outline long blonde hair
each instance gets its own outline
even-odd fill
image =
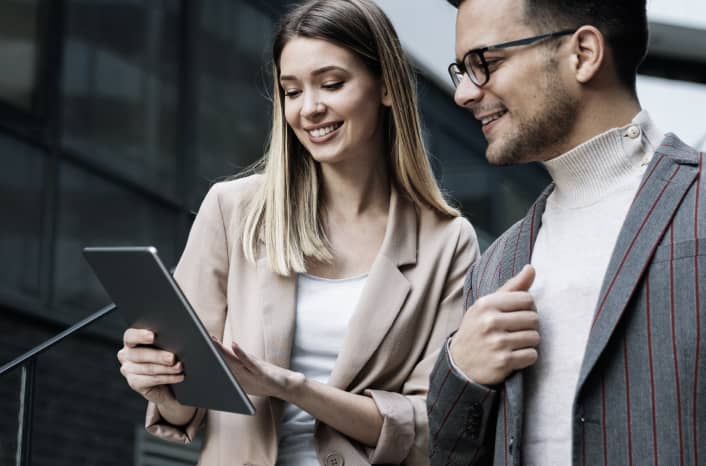
[[[382,10],[370,0],[310,0],[297,7],[284,17],[276,33],[273,46],[273,100],[272,129],[266,154],[255,168],[265,176],[246,211],[242,243],[245,257],[255,262],[263,240],[269,266],[276,273],[286,275],[305,271],[307,258],[319,261],[328,261],[332,258],[321,216],[321,194],[317,164],[304,148],[287,124],[284,115],[284,96],[279,81],[279,60],[284,46],[295,37],[318,38],[343,47],[362,60],[373,75],[382,79],[391,97],[392,107],[383,113],[391,178],[397,189],[417,206],[430,208],[449,217],[459,216],[459,212],[447,203],[433,175],[421,135],[416,94],[416,80],[391,23]]]

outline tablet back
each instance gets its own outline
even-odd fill
[[[93,247],[84,249],[84,255],[130,327],[153,330],[156,335],[154,346],[174,353],[183,364],[185,377],[183,382],[171,386],[177,399],[185,405],[244,414],[254,414],[254,407],[227,366],[220,351],[211,340],[210,336],[174,280],[160,260],[155,247]]]

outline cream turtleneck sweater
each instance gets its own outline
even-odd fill
[[[560,156],[544,163],[555,184],[555,189],[548,198],[531,259],[536,271],[536,278],[530,291],[534,298],[539,315],[541,339],[538,362],[526,370],[523,463],[528,466],[572,465],[572,409],[578,376],[599,291],[619,231],[649,161],[663,136],[653,125],[644,109],[627,126],[610,130],[595,137]]]

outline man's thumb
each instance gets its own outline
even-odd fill
[[[520,272],[506,282],[498,291],[528,291],[532,284],[535,278],[535,270],[533,266],[528,264],[522,268]]]

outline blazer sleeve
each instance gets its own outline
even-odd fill
[[[464,278],[470,266],[478,255],[478,246],[475,233],[469,222],[464,219],[458,219],[460,226],[455,242],[449,242],[453,247],[453,258],[447,270],[436,270],[437,274],[445,274],[445,282],[436,314],[436,318],[430,334],[423,358],[416,366],[404,384],[400,392],[394,392],[370,389],[364,392],[373,398],[384,420],[380,436],[375,449],[368,449],[370,464],[403,464],[414,465],[428,463],[429,432],[426,403],[429,376],[440,349],[450,333],[460,325],[464,309],[462,303]]]
[[[222,339],[224,330],[226,314],[226,294],[229,248],[219,192],[219,185],[215,184],[209,191],[203,201],[190,232],[185,249],[174,273],[175,279],[210,334]],[[180,443],[190,443],[206,418],[206,410],[199,408],[191,421],[183,426],[174,426],[164,420],[153,403],[148,403],[145,426],[149,432],[164,439]]]
[[[497,396],[497,391],[475,383],[457,369],[450,356],[448,339],[442,349],[430,377],[430,390],[427,400],[430,434],[430,458],[432,466],[449,465],[479,466],[492,464],[492,451],[494,440],[492,434],[497,414],[495,409]],[[472,302],[473,291],[472,287],[473,267],[466,281],[465,302]]]

